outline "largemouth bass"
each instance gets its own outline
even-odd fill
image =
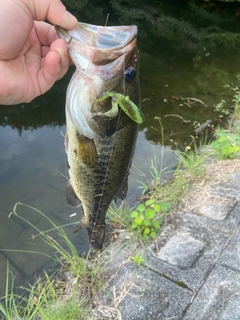
[[[68,203],[76,206],[82,203],[83,213],[81,222],[77,230],[84,228],[88,230],[90,245],[93,249],[98,250],[102,248],[105,235],[105,216],[111,201],[116,198],[126,198],[129,171],[131,166],[138,130],[138,124],[144,120],[140,110],[140,96],[138,66],[138,52],[136,44],[137,32],[137,26],[104,27],[80,23],[76,29],[69,31],[56,27],[59,37],[67,42],[70,57],[77,68],[68,86],[66,98],[66,131],[65,146],[68,159],[70,181],[67,188],[67,197]]]

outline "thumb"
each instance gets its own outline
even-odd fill
[[[27,8],[30,12],[32,16],[33,20],[42,21],[46,20],[47,19],[50,23],[58,25],[66,29],[72,29],[76,27],[77,25],[77,19],[72,14],[67,11],[65,6],[64,6],[60,0],[26,0],[22,0],[22,2]]]

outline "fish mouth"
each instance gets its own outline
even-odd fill
[[[67,43],[71,41],[71,38],[78,41],[83,45],[87,45],[87,46],[105,50],[109,49],[113,50],[114,48],[117,49],[127,45],[133,40],[133,38],[137,36],[137,26],[133,25],[127,26],[98,26],[79,22],[76,28],[68,31],[59,26],[55,26],[58,36],[67,42]]]
[[[74,61],[74,51],[81,55],[81,56],[85,56],[89,60],[96,65],[104,65],[129,52],[133,49],[136,43],[137,30],[137,26],[133,25],[127,26],[98,26],[79,22],[77,27],[75,29],[68,31],[58,26],[55,26],[58,36],[65,41],[68,45],[69,51],[72,58]]]

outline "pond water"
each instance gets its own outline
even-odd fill
[[[0,106],[0,215],[1,219],[0,232],[0,296],[4,293],[7,265],[8,260],[10,269],[16,277],[15,285],[25,284],[44,269],[50,270],[56,267],[49,258],[42,256],[39,251],[52,256],[52,250],[41,242],[39,237],[33,238],[38,232],[34,227],[42,231],[50,230],[53,226],[40,213],[33,209],[22,205],[17,207],[17,212],[20,217],[13,215],[9,216],[17,202],[21,202],[42,212],[58,226],[66,225],[64,229],[72,242],[76,245],[80,253],[86,252],[88,239],[85,230],[73,235],[74,224],[80,220],[80,210],[68,206],[65,199],[65,192],[68,175],[66,165],[67,161],[64,149],[65,118],[64,114],[65,96],[66,87],[71,76],[71,70],[66,77],[60,81],[46,94],[30,103],[17,106]],[[149,183],[151,179],[149,171],[151,162],[154,158],[159,169],[167,167],[171,170],[176,164],[174,149],[189,145],[196,123],[202,123],[210,118],[215,126],[219,121],[219,113],[214,112],[214,105],[223,99],[227,101],[226,107],[230,108],[232,104],[233,90],[236,84],[235,78],[237,71],[236,66],[239,59],[230,53],[228,57],[211,57],[206,53],[193,59],[188,57],[163,58],[157,49],[150,54],[143,52],[141,56],[141,70],[142,106],[146,119],[140,129],[137,145],[129,182],[129,189],[127,200],[132,204],[141,193],[138,180]],[[56,231],[50,231],[49,234],[62,244]],[[161,118],[162,125],[164,129],[164,136],[161,135],[161,126],[156,116]],[[223,88],[226,83],[231,88]],[[75,217],[70,217],[74,213],[78,213]],[[23,251],[32,251],[36,253],[27,253]]]

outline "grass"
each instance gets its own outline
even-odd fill
[[[194,181],[205,179],[205,169],[203,165],[206,158],[206,154],[193,151],[189,151],[191,152],[185,153],[179,152],[179,161],[178,166],[175,171],[172,180],[164,184],[160,184],[156,185],[153,191],[148,194],[148,197],[153,197],[159,201],[163,201],[169,204],[169,207],[172,208],[177,205],[179,201],[191,186]]]
[[[34,285],[29,288],[25,288],[24,296],[21,296],[14,294],[13,287],[14,282],[12,279],[11,290],[9,294],[8,290],[10,282],[10,274],[9,267],[7,271],[6,283],[5,306],[0,303],[0,311],[5,319],[9,320],[18,319],[24,319],[29,320],[33,319],[52,320],[64,319],[69,320],[85,319],[86,311],[84,308],[84,299],[77,301],[77,282],[73,284],[72,290],[72,294],[68,296],[68,299],[59,298],[64,296],[64,292],[65,288],[60,286],[53,277],[49,277],[45,272],[45,281],[37,281]]]
[[[24,292],[24,295],[18,295],[14,293],[14,278],[9,270],[9,265],[7,268],[6,285],[6,289],[3,303],[0,303],[0,309],[3,319],[10,320],[20,319],[29,320],[33,319],[52,320],[58,319],[75,320],[86,319],[91,307],[91,302],[94,295],[102,285],[101,268],[101,264],[97,266],[97,261],[91,261],[91,268],[84,258],[80,257],[77,250],[68,238],[62,227],[59,227],[53,222],[42,212],[28,205],[21,203],[16,203],[12,213],[10,215],[14,214],[32,227],[37,233],[33,235],[33,239],[39,237],[53,249],[55,255],[47,257],[52,258],[53,262],[60,266],[59,272],[50,277],[46,272],[43,279],[39,280],[29,287],[21,288]],[[19,206],[32,209],[35,213],[39,214],[48,221],[51,227],[48,231],[43,232],[23,217],[18,215],[17,210]],[[65,244],[66,249],[53,239],[48,233],[54,229],[58,230],[58,234]],[[27,253],[32,253],[39,254],[39,252],[24,251]]]

